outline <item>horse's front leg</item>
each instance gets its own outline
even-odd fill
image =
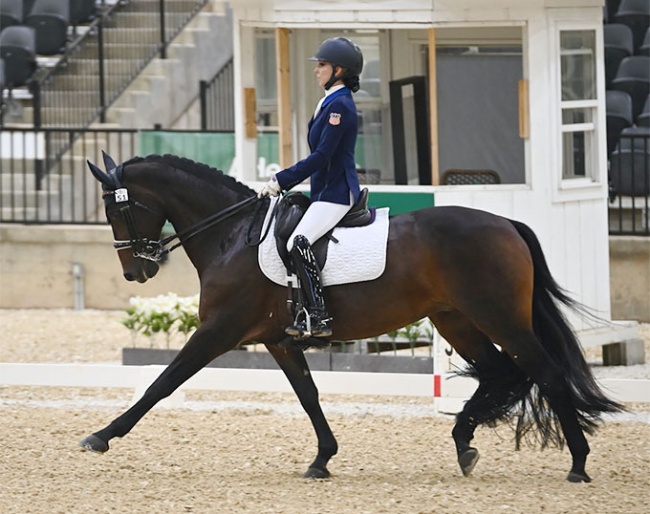
[[[204,322],[191,337],[175,358],[151,385],[134,405],[103,429],[83,439],[80,444],[84,449],[102,453],[109,449],[109,441],[115,437],[123,437],[134,427],[139,420],[161,400],[169,396],[182,384],[204,367],[215,358],[231,349],[238,343],[240,335],[233,326],[221,317],[223,321],[211,320]]]
[[[316,458],[304,474],[302,478],[315,478],[319,479],[328,478],[330,474],[327,468],[327,464],[331,457],[337,453],[338,445],[336,440],[322,411],[319,401],[318,392],[302,350],[276,345],[266,345],[269,351],[285,374],[292,386],[301,404],[308,415],[315,430],[318,442],[318,453]]]

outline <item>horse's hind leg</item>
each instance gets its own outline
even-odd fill
[[[458,462],[464,476],[469,476],[479,459],[479,451],[470,445],[477,426],[483,423],[490,423],[500,416],[510,403],[511,385],[520,381],[523,375],[507,356],[498,351],[487,336],[474,327],[470,321],[458,312],[444,312],[431,317],[437,330],[472,367],[479,381],[479,386],[472,396],[465,404],[462,411],[456,415],[456,423],[452,431],[457,453]]]
[[[561,369],[548,354],[532,331],[509,338],[504,338],[502,344],[503,348],[511,357],[520,369],[536,383],[541,393],[556,416],[560,424],[572,457],[572,466],[567,478],[570,482],[588,482],[592,481],[585,471],[586,461],[590,448],[579,420],[570,387]],[[548,433],[553,431],[553,420],[548,417],[546,429],[548,439]]]
[[[318,442],[318,453],[316,458],[305,473],[303,478],[328,478],[330,474],[327,468],[327,464],[331,457],[337,453],[338,447],[337,442],[321,409],[318,396],[318,391],[314,383],[302,350],[285,346],[273,345],[267,345],[267,348],[287,377],[311,421],[316,433]]]

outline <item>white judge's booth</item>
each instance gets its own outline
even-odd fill
[[[360,179],[370,189],[370,205],[391,207],[391,214],[432,205],[460,205],[478,208],[528,223],[539,237],[551,270],[560,285],[605,320],[610,320],[610,295],[607,208],[607,179],[602,0],[325,0],[239,0],[232,2],[235,40],[236,177],[259,189],[272,173],[308,155],[307,124],[321,93],[312,73],[314,63],[308,60],[322,41],[331,36],[347,36],[361,47],[365,61],[360,90],[354,96],[359,112],[359,138],[356,155]],[[584,346],[635,338],[636,328],[624,322],[594,327],[569,313],[570,320],[579,331]],[[271,137],[276,150],[272,158],[263,148]]]

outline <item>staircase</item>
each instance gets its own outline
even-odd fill
[[[155,124],[166,128],[183,126],[183,128],[200,128],[198,115],[188,121],[186,116],[191,107],[199,98],[199,81],[211,79],[233,56],[232,25],[226,2],[213,1],[196,16],[168,48],[166,59],[157,58],[151,61],[138,76],[111,106],[107,112],[106,122],[114,126],[134,128],[153,128]]]
[[[55,76],[56,86],[47,92],[53,98],[43,98],[42,122],[44,127],[68,127],[81,128],[90,125],[98,129],[124,129],[153,128],[154,124],[171,127],[179,123],[187,123],[187,114],[199,95],[199,81],[211,78],[232,56],[232,24],[226,1],[212,0],[189,22],[167,48],[167,59],[151,58],[158,52],[159,30],[137,29],[153,25],[151,18],[159,19],[155,7],[159,0],[137,0],[129,3],[106,24],[103,33],[105,47],[106,99],[109,106],[104,124],[96,120],[97,90],[99,82],[96,41],[88,43],[69,59],[65,70]],[[41,140],[19,160],[2,155],[0,162],[0,222],[52,222],[81,223],[103,221],[98,185],[86,170],[85,158],[92,157],[89,152],[108,147],[107,133],[87,132],[83,137],[71,138],[67,131],[49,133],[47,149],[43,150],[43,133],[33,135]],[[165,0],[167,27],[176,27],[186,18],[189,4],[196,4],[196,0]],[[132,142],[127,145],[117,133],[109,146],[118,148],[116,158],[126,160],[138,152]],[[33,114],[31,108],[24,108],[22,123],[31,121]],[[133,62],[149,62],[135,73]],[[198,120],[187,128],[200,128]]]
[[[160,53],[161,37],[159,0],[132,0],[111,11],[102,24],[101,36],[103,40],[105,105],[110,107],[153,60],[166,61],[155,57]],[[82,44],[57,64],[55,73],[48,73],[51,69],[45,66],[39,70],[38,76],[47,75],[47,81],[41,85],[41,127],[84,127],[97,120],[100,113],[99,29],[91,25],[90,35],[83,40]],[[209,0],[201,9],[202,0],[165,0],[165,32],[167,41],[177,35],[166,51],[170,61],[190,57],[181,73],[189,79],[201,72],[211,77],[219,70],[215,66],[220,60],[220,53],[226,53],[224,62],[232,56],[232,29],[226,0]],[[21,114],[8,115],[5,120],[8,126],[28,126],[36,122],[30,97],[25,98]],[[158,66],[154,75],[166,75],[168,65]],[[198,96],[198,80],[188,90]],[[211,61],[203,58],[210,50],[213,52]],[[198,60],[198,70],[190,69],[197,61],[196,55],[201,56]],[[144,90],[141,82],[136,90]],[[185,27],[178,35],[179,27]]]

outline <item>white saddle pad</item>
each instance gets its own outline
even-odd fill
[[[328,246],[327,259],[322,272],[322,280],[323,286],[329,286],[355,282],[374,280],[382,274],[385,268],[386,258],[386,250],[389,226],[389,208],[376,209],[376,219],[372,224],[364,227],[344,228],[334,228],[333,236],[340,242],[330,242]],[[261,270],[269,279],[277,284],[286,286],[288,280],[287,271],[278,253],[274,233],[275,219],[272,219],[268,235],[259,247],[258,254],[258,259]],[[262,231],[264,234],[277,199],[273,197],[268,211],[267,211]]]

